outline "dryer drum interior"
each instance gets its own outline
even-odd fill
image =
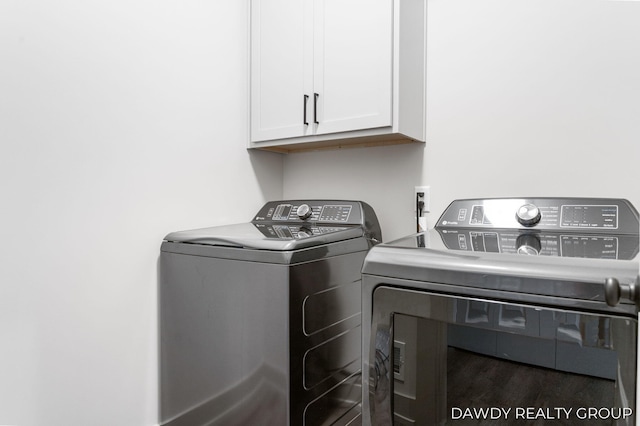
[[[635,424],[636,414],[639,261],[638,256],[638,213],[628,201],[613,199],[522,198],[518,199],[457,200],[448,207],[434,229],[375,247],[367,256],[363,270],[363,423],[372,425],[501,424],[554,421],[564,424]]]

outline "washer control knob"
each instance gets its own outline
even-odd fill
[[[517,221],[524,226],[534,226],[539,222],[541,218],[541,214],[539,208],[532,204],[525,204],[517,209],[516,215]]]
[[[297,216],[302,220],[304,220],[308,218],[312,215],[312,211],[311,207],[307,204],[302,204],[297,208],[296,212]]]

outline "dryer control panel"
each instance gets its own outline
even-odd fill
[[[447,248],[455,250],[533,255],[606,259],[632,259],[638,254],[640,225],[637,210],[626,200],[616,199],[550,198],[519,198],[515,199],[474,199],[454,201],[439,219],[436,228]]]
[[[627,234],[637,235],[639,231],[638,211],[625,199],[566,198],[503,198],[501,199],[479,199],[457,200],[450,204],[438,221],[435,228],[465,228],[534,229],[544,231],[583,232]]]

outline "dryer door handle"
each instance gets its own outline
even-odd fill
[[[605,300],[608,305],[612,307],[616,306],[622,298],[628,299],[636,304],[636,306],[640,306],[640,293],[637,283],[632,283],[627,285],[619,283],[618,279],[612,277],[605,279]]]

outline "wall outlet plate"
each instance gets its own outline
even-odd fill
[[[414,199],[413,197],[414,210],[415,212],[416,201],[417,203],[419,193],[423,193],[425,195],[423,196],[424,206],[422,212],[423,215],[430,211],[430,186],[414,186]]]

